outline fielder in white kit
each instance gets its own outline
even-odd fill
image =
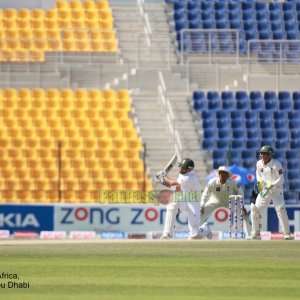
[[[212,233],[207,222],[199,228],[200,212],[200,194],[201,188],[199,178],[193,170],[194,168],[194,161],[188,158],[184,158],[179,164],[179,176],[176,180],[166,177],[163,172],[159,172],[157,175],[161,183],[170,188],[174,188],[176,192],[181,192],[182,196],[182,199],[178,201],[174,201],[167,205],[166,217],[163,234],[161,239],[171,239],[173,235],[177,212],[186,212],[188,216],[189,239],[201,239],[206,237],[211,239]],[[198,198],[195,199],[194,195],[199,195]]]
[[[208,182],[202,195],[200,204],[201,208],[200,225],[207,221],[207,220],[215,209],[221,207],[228,207],[228,200],[230,195],[239,195],[244,196],[243,190],[235,181],[230,178],[231,172],[224,166],[220,166],[218,169],[218,177],[212,179]]]
[[[283,184],[284,180],[282,163],[273,158],[274,152],[273,147],[266,145],[260,149],[260,159],[256,165],[257,189],[258,195],[255,204],[251,203],[251,211],[252,231],[249,239],[261,239],[260,234],[260,225],[259,220],[261,215],[269,205],[272,200],[284,235],[284,240],[290,240],[291,238],[287,213],[285,208],[283,194]]]

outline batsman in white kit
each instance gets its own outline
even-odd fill
[[[157,177],[163,185],[173,189],[177,192],[182,192],[182,196],[186,198],[181,201],[174,201],[167,205],[166,217],[163,234],[161,239],[171,239],[173,235],[177,212],[186,212],[188,216],[189,239],[201,239],[205,238],[211,239],[212,233],[207,222],[200,227],[199,228],[200,214],[200,194],[201,188],[199,178],[193,170],[194,168],[194,161],[188,158],[184,158],[179,164],[179,175],[177,180],[172,179],[167,177],[165,172],[161,171],[157,173]],[[199,197],[194,201],[188,201],[189,193],[187,192],[198,192]]]
[[[260,234],[260,224],[259,220],[261,215],[272,201],[274,205],[285,240],[290,240],[291,238],[289,227],[289,222],[284,203],[283,188],[284,177],[282,164],[277,160],[273,158],[274,154],[274,150],[271,146],[265,145],[260,150],[260,159],[256,165],[257,189],[258,195],[255,204],[251,203],[251,213],[252,229],[250,239],[261,239]]]

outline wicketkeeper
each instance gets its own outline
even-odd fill
[[[179,175],[177,180],[172,179],[167,177],[163,171],[158,172],[157,176],[162,184],[170,188],[172,188],[177,192],[182,192],[183,201],[174,201],[167,205],[166,217],[163,234],[161,239],[171,239],[173,236],[174,227],[176,219],[176,215],[180,212],[186,212],[188,216],[189,239],[201,239],[206,237],[211,239],[212,233],[207,223],[203,224],[199,229],[200,205],[200,192],[201,188],[199,178],[193,170],[194,168],[194,161],[188,158],[184,158],[179,164]],[[198,200],[193,198],[193,201],[189,201],[189,192],[193,192],[190,195],[194,196],[196,191],[199,196]]]
[[[260,159],[256,165],[256,180],[257,178],[256,191],[258,194],[255,204],[251,203],[251,211],[252,231],[249,239],[261,239],[260,234],[260,225],[259,221],[260,217],[272,200],[284,235],[284,240],[290,240],[291,238],[289,227],[289,223],[287,214],[284,203],[283,190],[283,184],[284,180],[282,164],[277,160],[273,158],[274,154],[274,150],[271,146],[265,145],[260,150]]]

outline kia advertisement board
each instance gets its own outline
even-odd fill
[[[17,231],[30,231],[39,232],[43,230],[54,230],[54,217],[54,209],[53,205],[24,205],[18,204],[12,205],[0,204],[0,230],[9,230],[11,234]]]

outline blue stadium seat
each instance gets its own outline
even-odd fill
[[[235,101],[234,97],[233,92],[229,91],[222,91],[221,96],[222,108],[225,110],[233,110],[235,106]]]
[[[289,149],[287,150],[286,150],[285,154],[285,158],[288,160],[298,159],[299,157],[299,152],[295,150]]]
[[[244,128],[236,128],[232,129],[232,139],[235,140],[244,140],[245,138],[245,133]]]
[[[284,194],[284,199],[286,203],[286,204],[291,205],[295,204],[299,204],[297,198],[298,200],[298,193],[289,191],[285,191]]]
[[[299,158],[290,158],[292,159],[288,159],[287,162],[286,166],[287,168],[287,172],[292,169],[298,169],[299,171],[300,167],[300,162]]]
[[[190,10],[197,10],[199,9],[198,5],[198,1],[191,1],[191,0],[187,2],[187,9]]]
[[[287,172],[286,176],[287,174],[287,178],[289,181],[292,180],[299,179],[300,177],[300,170],[296,169],[291,169]]]
[[[174,7],[174,11],[175,10],[185,9],[185,5],[184,1],[175,1],[174,4],[173,9]]]
[[[276,148],[274,156],[274,158],[280,161],[281,162],[283,162],[285,159],[285,149],[278,149]]]
[[[293,149],[299,149],[300,151],[300,139],[295,139],[291,140],[290,144],[290,148]]]
[[[213,2],[211,1],[201,1],[200,5],[201,7],[201,9],[202,11],[207,10],[213,10]]]
[[[228,127],[224,128],[219,128],[218,131],[218,138],[219,140],[223,139],[228,140],[231,138],[231,132]]]
[[[249,100],[248,93],[245,91],[237,91],[235,95],[236,101],[236,109],[239,110],[249,110]]]
[[[257,127],[255,128],[248,128],[246,131],[247,136],[247,140],[259,140],[259,132],[257,128]]]
[[[227,8],[226,2],[217,1],[214,3],[214,7],[215,11],[225,11]]]
[[[272,12],[276,12],[274,11],[278,12],[281,12],[281,6],[279,2],[270,2],[269,5],[269,11]]]
[[[265,108],[266,110],[270,110],[272,111],[277,110],[277,97],[275,92],[271,91],[266,91],[264,94]]]
[[[272,128],[272,120],[270,119],[260,119],[260,128]]]
[[[224,118],[221,118],[217,119],[217,128],[220,129],[229,129],[230,127],[229,122],[229,118],[224,116]]]
[[[300,119],[300,112],[298,111],[291,111],[287,113],[288,119],[291,120],[296,120]]]
[[[231,119],[231,128],[235,129],[236,128],[242,128],[244,127],[244,123],[243,119]]]
[[[215,139],[203,139],[202,144],[202,148],[207,150],[211,150],[215,148]]]
[[[208,91],[207,94],[207,105],[209,110],[216,110],[220,109],[220,104],[221,102],[219,93],[216,91]]]
[[[288,111],[291,110],[292,102],[290,93],[286,91],[281,91],[278,93],[278,97],[279,109],[282,110]]]
[[[300,91],[296,91],[294,92],[293,93],[293,97],[292,95],[293,101],[293,109],[296,110],[300,110]]]
[[[227,139],[220,139],[222,140],[217,140],[217,148],[220,149],[228,149],[230,145],[230,141],[229,139],[225,140]]]
[[[250,106],[252,110],[254,110],[259,111],[263,109],[263,100],[262,95],[260,91],[251,91],[250,94]]]
[[[215,128],[215,120],[213,119],[203,119],[202,121],[202,125],[203,129],[206,129]]]
[[[291,140],[296,139],[300,139],[300,128],[298,129],[291,129],[290,132]]]
[[[260,119],[270,119],[270,121],[273,117],[273,112],[265,110],[263,110],[259,112],[258,115]]]
[[[214,149],[212,153],[212,157],[214,160],[218,159],[222,159],[226,160],[226,152],[225,152],[222,150],[218,149]]]
[[[282,10],[283,12],[294,11],[295,9],[295,3],[293,2],[283,2],[282,5]]]
[[[253,151],[258,149],[262,146],[261,145],[258,139],[257,140],[255,139],[249,139],[251,140],[247,140],[246,143],[246,148],[248,149],[252,149]]]
[[[295,191],[299,192],[300,190],[300,179],[296,179],[294,180],[290,180],[289,183],[289,190],[291,191]]]
[[[235,119],[243,119],[244,117],[244,116],[241,112],[237,110],[234,110],[230,112],[230,117],[232,120]]]
[[[298,119],[289,119],[288,122],[289,129],[299,129],[300,127],[300,120]]]
[[[265,140],[266,139],[271,138],[269,137],[273,137],[274,133],[274,132],[273,128],[263,128],[265,129],[261,129],[261,139]]]
[[[198,111],[202,111],[206,109],[206,97],[204,92],[200,91],[195,91],[193,94],[193,106],[194,110]]]
[[[257,117],[255,118],[250,118],[245,120],[245,126],[247,130],[255,128],[253,129],[257,130],[257,128],[258,121]]]
[[[231,11],[239,11],[240,9],[240,2],[238,1],[229,1],[228,4],[228,10]]]
[[[278,149],[286,149],[288,140],[287,138],[279,139],[278,137],[275,142],[275,147],[277,152]]]

